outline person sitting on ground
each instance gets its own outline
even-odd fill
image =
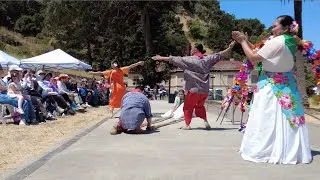
[[[130,92],[126,93],[122,99],[121,111],[121,115],[120,115],[118,124],[114,127],[112,129],[110,133],[112,135],[120,134],[120,133],[124,132],[137,134],[145,132],[141,129],[141,126],[145,119],[147,120],[147,130],[152,130],[151,123],[152,116],[151,111],[151,107],[148,98],[142,93],[143,89],[144,88],[138,87],[137,88]]]
[[[173,109],[162,115],[160,116],[163,118],[170,118],[179,119],[184,117],[183,108],[184,101],[185,97],[185,91],[181,89],[182,90],[179,90],[178,94],[175,99]]]

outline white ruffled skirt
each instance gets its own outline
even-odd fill
[[[287,164],[310,163],[312,159],[311,151],[309,141],[307,125],[305,124],[298,128],[292,128],[285,116],[282,112],[282,108],[273,92],[272,88],[268,85],[266,85],[255,94],[253,103],[250,110],[249,117],[247,125],[242,142],[240,150],[240,154],[244,160],[260,163]]]

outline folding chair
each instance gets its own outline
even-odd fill
[[[5,112],[6,108],[6,106],[1,104],[0,107],[0,119],[3,125],[7,124],[6,123],[6,121],[4,117]]]

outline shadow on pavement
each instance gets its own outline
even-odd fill
[[[124,134],[135,135],[141,135],[150,134],[157,133],[161,132],[157,129],[153,129],[155,130],[148,130],[150,131],[144,130],[143,133],[136,133],[128,132],[124,132]]]
[[[199,127],[196,128],[192,128],[191,130],[199,130],[212,131],[216,131],[231,130],[235,130],[239,128],[215,128],[207,129]]]
[[[320,151],[316,150],[311,150],[311,153],[313,157],[319,155],[320,155]]]

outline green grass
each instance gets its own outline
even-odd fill
[[[54,50],[54,47],[50,46],[50,38],[46,38],[26,37],[18,33],[9,30],[3,27],[0,27],[0,49],[5,52],[19,59],[31,58],[32,57],[43,54],[50,51]],[[90,78],[95,77],[91,75],[84,71],[70,70],[65,69],[67,70],[53,70],[54,72],[65,73],[76,76]],[[96,77],[94,78],[101,78],[98,76],[94,76]]]
[[[203,43],[190,37],[190,34],[188,25],[188,21],[191,21],[197,18],[193,17],[192,17],[185,15],[178,15],[177,17],[181,18],[180,19],[180,23],[184,24],[183,25],[183,30],[189,42],[192,46],[193,48],[196,43]],[[210,54],[214,52],[203,44],[207,54]]]
[[[27,58],[28,58],[42,54],[51,50],[53,50],[53,47],[49,45],[49,41],[46,39],[40,39],[33,37],[25,37],[19,33],[13,32],[3,27],[0,27],[0,36],[2,40],[1,49],[2,50],[11,55],[20,59]]]

